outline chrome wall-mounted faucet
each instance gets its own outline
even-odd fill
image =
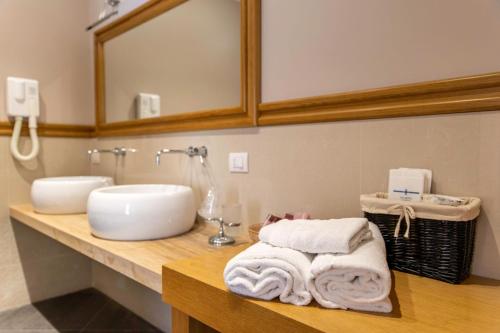
[[[208,150],[205,146],[197,147],[193,147],[191,146],[184,150],[180,149],[162,149],[156,152],[155,157],[156,166],[157,165],[159,166],[161,162],[161,155],[164,154],[177,154],[175,153],[185,154],[190,157],[198,156],[200,157],[200,161],[202,165],[205,165],[205,160],[208,154]]]
[[[118,147],[116,147],[112,149],[96,149],[88,150],[88,155],[89,159],[91,159],[93,154],[98,153],[109,153],[113,154],[118,157],[119,156],[126,156],[128,152],[135,153],[137,150],[133,148]]]

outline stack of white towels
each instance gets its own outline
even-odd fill
[[[231,291],[242,295],[265,300],[270,300],[278,297],[281,302],[307,306],[314,298],[322,306],[329,308],[352,309],[364,311],[392,312],[392,305],[389,296],[391,288],[391,275],[387,264],[384,240],[377,226],[363,218],[348,218],[328,220],[283,220],[263,227],[259,235],[260,241],[234,257],[227,263],[224,273],[225,283]]]

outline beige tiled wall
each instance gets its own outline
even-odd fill
[[[9,218],[8,207],[11,204],[30,202],[30,185],[34,179],[49,176],[74,175],[84,175],[89,173],[89,167],[85,153],[88,148],[89,140],[76,139],[63,139],[41,138],[41,153],[36,161],[21,163],[14,161],[9,152],[9,137],[0,137],[0,311],[26,304],[30,302],[48,298],[89,287],[91,283],[91,268],[89,259],[51,239]],[[24,139],[21,146],[28,148]]]
[[[484,202],[482,215],[479,223],[473,269],[474,274],[500,278],[500,181],[500,155],[499,142],[500,112],[480,113],[331,123],[228,130],[95,140],[93,145],[100,147],[112,147],[119,144],[140,149],[137,153],[117,162],[110,158],[103,157],[100,165],[91,166],[94,174],[115,175],[119,183],[180,183],[193,185],[201,199],[205,185],[198,160],[176,155],[163,156],[161,167],[154,166],[153,152],[161,148],[184,148],[190,145],[207,145],[209,152],[209,161],[228,201],[240,201],[244,208],[244,222],[248,224],[262,221],[267,213],[282,213],[286,211],[307,211],[320,218],[354,216],[360,215],[359,194],[386,190],[388,169],[401,166],[429,168],[434,171],[433,190],[439,193],[480,197]],[[228,169],[228,152],[249,151],[250,169],[249,174],[229,174]]]

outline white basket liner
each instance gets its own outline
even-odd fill
[[[360,199],[361,205],[363,212],[375,214],[380,214],[401,215],[401,209],[389,209],[395,206],[411,206],[415,212],[417,218],[463,222],[474,220],[479,215],[481,202],[480,198],[468,197],[460,197],[466,201],[466,205],[456,206],[451,206],[434,204],[427,201],[416,202],[395,200],[387,199],[387,193],[379,192],[371,194],[361,194]]]

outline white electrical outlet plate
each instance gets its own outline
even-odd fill
[[[230,153],[229,156],[229,171],[232,173],[248,173],[248,153],[246,152],[240,152],[236,153]]]

